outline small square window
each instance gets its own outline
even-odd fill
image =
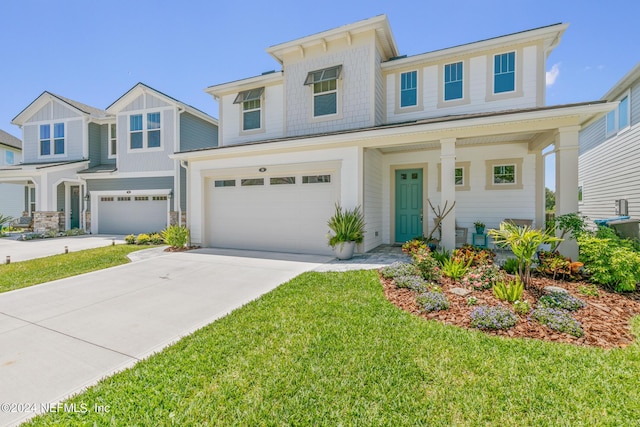
[[[414,179],[418,179],[418,173],[412,173],[411,175],[411,179],[416,180]]]
[[[455,170],[455,185],[458,186],[464,186],[464,168],[460,167],[456,167]]]
[[[401,176],[401,180],[405,180],[407,179],[407,175],[406,173],[402,173]]]
[[[494,176],[493,183],[496,184],[516,184],[515,165],[500,165],[498,166],[494,166],[493,171],[493,178]]]

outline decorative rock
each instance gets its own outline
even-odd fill
[[[548,294],[555,292],[562,293],[567,293],[569,292],[565,289],[560,287],[554,286],[545,286],[543,289],[544,292]]]
[[[463,296],[463,297],[468,295],[473,292],[470,290],[458,287],[457,287],[450,289],[450,291],[451,293],[456,295]]]

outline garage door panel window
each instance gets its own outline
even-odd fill
[[[253,178],[249,179],[241,179],[241,186],[263,186],[264,184],[264,178]]]
[[[137,196],[133,199],[136,201],[148,201],[149,199],[149,197],[147,196]]]
[[[122,197],[117,197],[117,200],[120,201],[130,201],[131,199],[131,197],[125,196],[120,196]]]
[[[215,180],[214,185],[216,188],[227,187],[234,187],[236,186],[236,182],[233,178],[232,180]]]
[[[308,176],[303,176],[302,179],[303,184],[327,183],[331,183],[331,175],[312,175]]]
[[[281,185],[294,184],[296,183],[296,179],[292,176],[293,177],[274,177],[270,178],[270,185]]]

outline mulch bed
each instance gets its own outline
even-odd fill
[[[183,247],[168,247],[164,249],[164,251],[169,252],[181,252],[193,250],[198,249],[200,249],[200,246],[187,246]]]
[[[528,338],[567,343],[584,346],[594,346],[608,349],[628,346],[635,340],[630,328],[630,318],[640,314],[640,292],[621,294],[606,291],[599,288],[599,297],[585,296],[578,292],[578,286],[589,284],[584,282],[566,282],[537,277],[532,279],[532,285],[525,291],[523,299],[528,300],[533,310],[539,297],[544,294],[542,289],[546,286],[557,286],[565,289],[572,295],[579,298],[586,303],[586,307],[572,314],[581,324],[585,334],[579,338],[552,330],[525,315],[521,315],[517,324],[509,330],[486,331],[487,334],[509,337]],[[392,280],[387,280],[380,276],[386,298],[401,309],[422,317],[465,328],[470,329],[470,312],[479,305],[511,305],[495,298],[491,289],[482,291],[474,291],[465,297],[452,294],[450,289],[463,286],[448,278],[441,279],[440,286],[451,303],[449,310],[427,313],[422,313],[416,303],[416,293],[407,289],[396,287]],[[469,295],[477,298],[478,304],[472,307],[466,303]]]

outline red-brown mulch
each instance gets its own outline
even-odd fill
[[[164,251],[169,252],[182,252],[191,250],[198,249],[201,247],[199,246],[187,246],[183,247],[168,247],[164,249]]]
[[[564,288],[572,295],[579,298],[586,303],[586,307],[572,314],[580,322],[585,334],[581,337],[577,338],[565,333],[555,331],[521,314],[517,324],[508,330],[485,331],[489,334],[509,337],[530,338],[588,346],[607,348],[625,347],[633,343],[634,337],[630,329],[630,318],[640,314],[640,292],[621,294],[610,292],[599,288],[599,297],[585,296],[578,292],[578,286],[589,284],[584,282],[567,282],[541,278],[533,278],[532,283],[525,292],[523,299],[528,300],[533,310],[539,297],[543,295],[542,289],[546,286],[556,286]],[[491,290],[475,291],[465,297],[452,294],[451,289],[455,287],[464,287],[448,278],[441,279],[440,284],[450,303],[449,310],[427,313],[422,313],[416,303],[416,293],[407,289],[396,287],[392,280],[386,280],[380,276],[386,298],[395,305],[406,311],[425,318],[439,321],[448,324],[470,329],[470,312],[479,305],[511,305],[495,298]],[[475,296],[478,301],[477,305],[471,307],[467,303],[468,296]]]

